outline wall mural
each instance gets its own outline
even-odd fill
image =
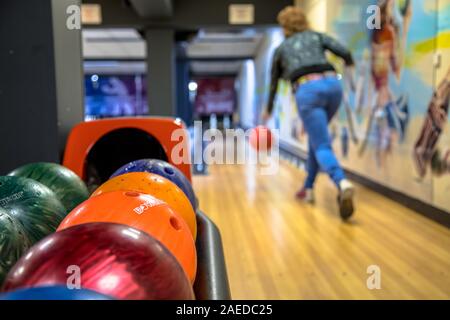
[[[350,84],[349,79],[343,78],[342,83],[345,89],[345,94],[339,115],[330,128],[335,150],[345,167],[389,187],[403,192],[450,212],[450,116],[449,112],[450,86],[450,0],[327,0],[328,31],[351,49],[356,62],[354,83]],[[288,142],[306,150],[307,146],[301,123],[298,117],[295,103],[287,83],[282,82],[278,93],[275,120],[280,129],[280,139]],[[377,4],[380,9],[380,28],[371,30],[367,26],[367,6]],[[344,70],[338,58],[329,57],[342,75]],[[437,60],[437,52],[441,58]]]

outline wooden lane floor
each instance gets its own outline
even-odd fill
[[[321,176],[316,186],[316,205],[303,204],[296,200],[293,195],[304,179],[304,172],[282,160],[277,175],[261,175],[259,170],[253,166],[237,165],[216,165],[209,168],[209,176],[194,176],[194,187],[200,202],[200,208],[216,222],[222,234],[229,279],[233,299],[450,299],[450,230],[362,186],[357,185],[356,203],[357,211],[351,223],[342,223],[337,213],[336,190],[326,176]],[[367,273],[368,266],[379,266],[381,289],[368,290],[367,281],[371,275]]]

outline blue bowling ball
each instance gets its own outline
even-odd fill
[[[113,298],[96,292],[91,290],[83,289],[69,289],[64,286],[47,286],[43,287],[37,287],[21,289],[5,293],[2,295],[0,295],[0,300],[113,300]]]
[[[112,178],[119,175],[134,172],[147,172],[159,175],[173,182],[185,193],[193,207],[195,211],[198,206],[196,197],[191,184],[184,174],[180,170],[174,166],[164,161],[156,159],[141,159],[129,163],[116,170],[111,177]]]

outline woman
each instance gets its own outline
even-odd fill
[[[325,53],[328,50],[340,57],[345,61],[346,66],[353,66],[352,56],[349,50],[327,35],[310,30],[304,13],[300,8],[288,6],[279,13],[278,21],[284,31],[286,39],[276,50],[273,57],[270,93],[267,111],[263,117],[266,122],[272,111],[279,78],[291,81],[301,119],[308,135],[309,145],[309,154],[307,162],[307,177],[303,188],[296,194],[297,198],[312,203],[314,203],[313,188],[316,177],[320,169],[327,173],[336,185],[339,191],[338,202],[342,219],[347,220],[353,213],[353,197],[354,189],[352,185],[346,178],[343,170],[333,152],[328,129],[328,124],[335,114],[341,102],[343,94],[340,82],[332,65],[327,61]]]

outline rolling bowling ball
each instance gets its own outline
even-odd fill
[[[10,271],[3,286],[3,291],[10,291],[22,288],[55,285],[76,285],[109,296],[119,299],[154,299],[158,300],[171,299],[183,300],[188,299],[193,299],[194,295],[190,283],[178,262],[160,242],[145,233],[125,225],[106,223],[90,223],[76,226],[67,229],[50,235],[33,246],[17,263]]]
[[[96,196],[107,192],[123,190],[128,191],[135,191],[151,195],[165,202],[181,216],[187,224],[195,240],[196,236],[196,215],[188,199],[181,189],[176,185],[170,181],[158,175],[146,172],[132,172],[115,177],[109,180],[99,187],[91,196]]]
[[[66,214],[65,208],[56,196],[54,192],[44,185],[34,180],[18,177],[2,176],[0,179],[0,208],[3,208],[10,216],[15,218],[22,226],[31,242],[33,243],[54,232]]]
[[[91,290],[83,289],[69,289],[65,286],[60,285],[58,286],[49,286],[29,288],[16,290],[0,295],[0,300],[113,300],[113,298],[106,296]]]
[[[45,185],[53,191],[54,191],[59,199],[69,212],[75,207],[89,197],[89,193],[87,188],[83,181],[73,172],[67,168],[58,164],[41,162],[39,163],[33,163],[22,166],[9,173],[10,176],[16,176],[35,180]]]
[[[149,195],[132,191],[112,191],[90,198],[78,206],[66,217],[58,228],[59,231],[75,225],[94,222],[107,222],[123,224],[145,232],[157,239],[175,256],[187,274],[189,279],[193,282],[196,274],[196,250],[194,241],[188,226],[184,220],[166,203],[161,200]]]
[[[249,140],[252,147],[257,151],[266,151],[271,149],[272,147],[273,141],[273,137],[272,133],[269,128],[268,128],[264,126],[259,126],[253,129],[252,128],[250,135]]]
[[[15,217],[8,214],[4,209],[0,209],[0,285],[9,270],[14,264],[32,244],[28,238],[22,226]]]
[[[141,159],[129,163],[123,166],[114,172],[111,178],[122,174],[133,172],[147,172],[157,174],[173,182],[185,193],[193,207],[195,211],[198,206],[196,197],[194,191],[190,182],[186,177],[179,169],[172,165],[164,161],[156,159]]]

